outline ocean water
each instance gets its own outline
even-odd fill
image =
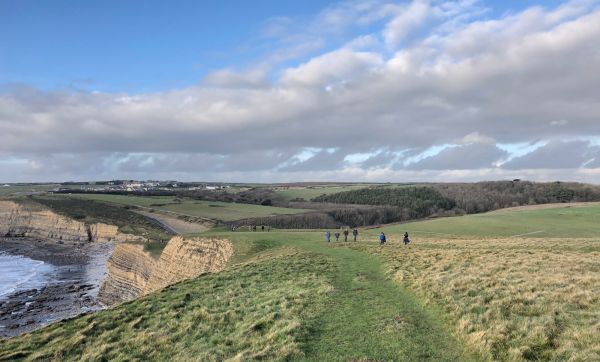
[[[40,288],[50,280],[55,273],[55,267],[46,263],[21,256],[12,255],[0,252],[0,299],[4,299],[8,295],[17,291],[36,288]]]

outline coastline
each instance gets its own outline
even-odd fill
[[[28,238],[0,238],[0,250],[6,254],[23,256],[32,259],[42,261],[54,267],[54,272],[49,281],[44,286],[35,289],[19,290],[0,298],[0,338],[8,338],[31,331],[53,322],[104,308],[96,300],[99,289],[106,276],[106,263],[114,248],[114,243],[86,243],[68,244],[57,241]]]

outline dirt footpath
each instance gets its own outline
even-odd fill
[[[147,211],[138,211],[137,212],[147,217],[155,220],[173,232],[181,235],[186,234],[203,232],[209,230],[212,226],[205,223],[194,223],[185,221],[172,216],[169,216],[162,213],[151,212]]]

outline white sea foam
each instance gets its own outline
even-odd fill
[[[20,256],[12,255],[0,252],[0,299],[3,299],[10,294],[20,290],[39,288],[49,281],[54,273],[54,267],[50,264]]]

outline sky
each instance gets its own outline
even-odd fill
[[[429,0],[281,1],[268,0],[244,1],[26,1],[0,0],[0,182],[83,181],[117,179],[165,179],[236,182],[291,182],[298,181],[441,182],[492,180],[519,178],[542,181],[563,180],[600,183],[600,0],[542,1]]]

